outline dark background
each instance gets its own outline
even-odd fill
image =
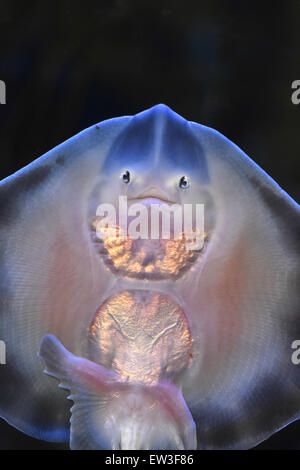
[[[291,103],[291,82],[300,78],[300,1],[212,1],[117,0],[105,1],[6,1],[0,0],[0,79],[7,83],[7,104],[0,106],[0,178],[7,176],[81,130],[99,121],[116,116],[134,114],[162,101],[185,118],[216,128],[237,144],[266,171],[299,203],[300,197],[299,177],[300,169],[300,137],[299,133],[300,107]],[[0,420],[0,449],[54,449],[62,446],[37,441],[18,432]],[[260,445],[258,449],[300,449],[300,422],[292,424]]]

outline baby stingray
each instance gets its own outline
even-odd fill
[[[261,169],[235,145],[215,130],[186,120],[163,104],[135,115],[107,120],[76,135],[0,183],[0,253],[1,259],[0,292],[0,339],[5,342],[6,364],[0,365],[0,415],[11,425],[35,438],[58,442],[69,441],[72,449],[245,449],[253,447],[300,416],[300,367],[297,352],[300,343],[299,280],[299,206]],[[153,205],[159,214],[158,223],[169,222],[170,230],[153,231]],[[175,230],[176,208],[185,214],[179,230]],[[191,241],[199,232],[201,244],[191,245]]]

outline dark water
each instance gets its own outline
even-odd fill
[[[5,81],[7,89],[7,104],[0,107],[0,178],[5,177],[84,128],[103,119],[126,114],[134,114],[159,102],[163,102],[188,119],[216,128],[240,146],[292,196],[299,202],[300,144],[299,129],[300,107],[291,103],[291,82],[300,78],[299,44],[300,40],[300,2],[249,1],[141,1],[113,0],[109,2],[74,1],[48,2],[19,2],[2,0],[0,4],[0,79]],[[57,445],[35,441],[0,421],[0,449],[55,449]],[[288,449],[299,448],[300,423],[293,423],[257,448]]]

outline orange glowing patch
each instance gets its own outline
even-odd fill
[[[175,301],[168,296],[158,292],[139,290],[132,290],[119,293],[111,297],[99,308],[92,322],[89,335],[91,359],[109,369],[113,369],[126,380],[145,383],[156,383],[160,380],[172,380],[190,363],[192,342],[187,320],[183,311]]]
[[[188,249],[188,245],[190,241],[184,233],[180,238],[160,239],[132,239],[128,236],[121,238],[118,235],[118,228],[114,229],[111,234],[100,240],[95,234],[97,220],[92,225],[92,238],[96,245],[98,250],[107,266],[115,273],[123,277],[139,279],[159,280],[180,278],[185,272],[189,270],[199,257],[202,249],[196,250]],[[207,235],[205,233],[204,240],[206,241]]]

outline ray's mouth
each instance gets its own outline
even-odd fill
[[[148,205],[149,204],[167,204],[169,205],[178,204],[180,203],[169,199],[166,193],[157,188],[151,187],[153,188],[150,188],[146,191],[136,196],[127,199],[130,201],[144,202]]]
[[[143,203],[143,202],[148,205],[153,204],[169,204],[167,205],[179,204],[178,202],[172,201],[164,198],[160,198],[156,196],[152,195],[147,195],[143,196],[130,198],[128,198],[128,201],[136,202],[140,202]]]

